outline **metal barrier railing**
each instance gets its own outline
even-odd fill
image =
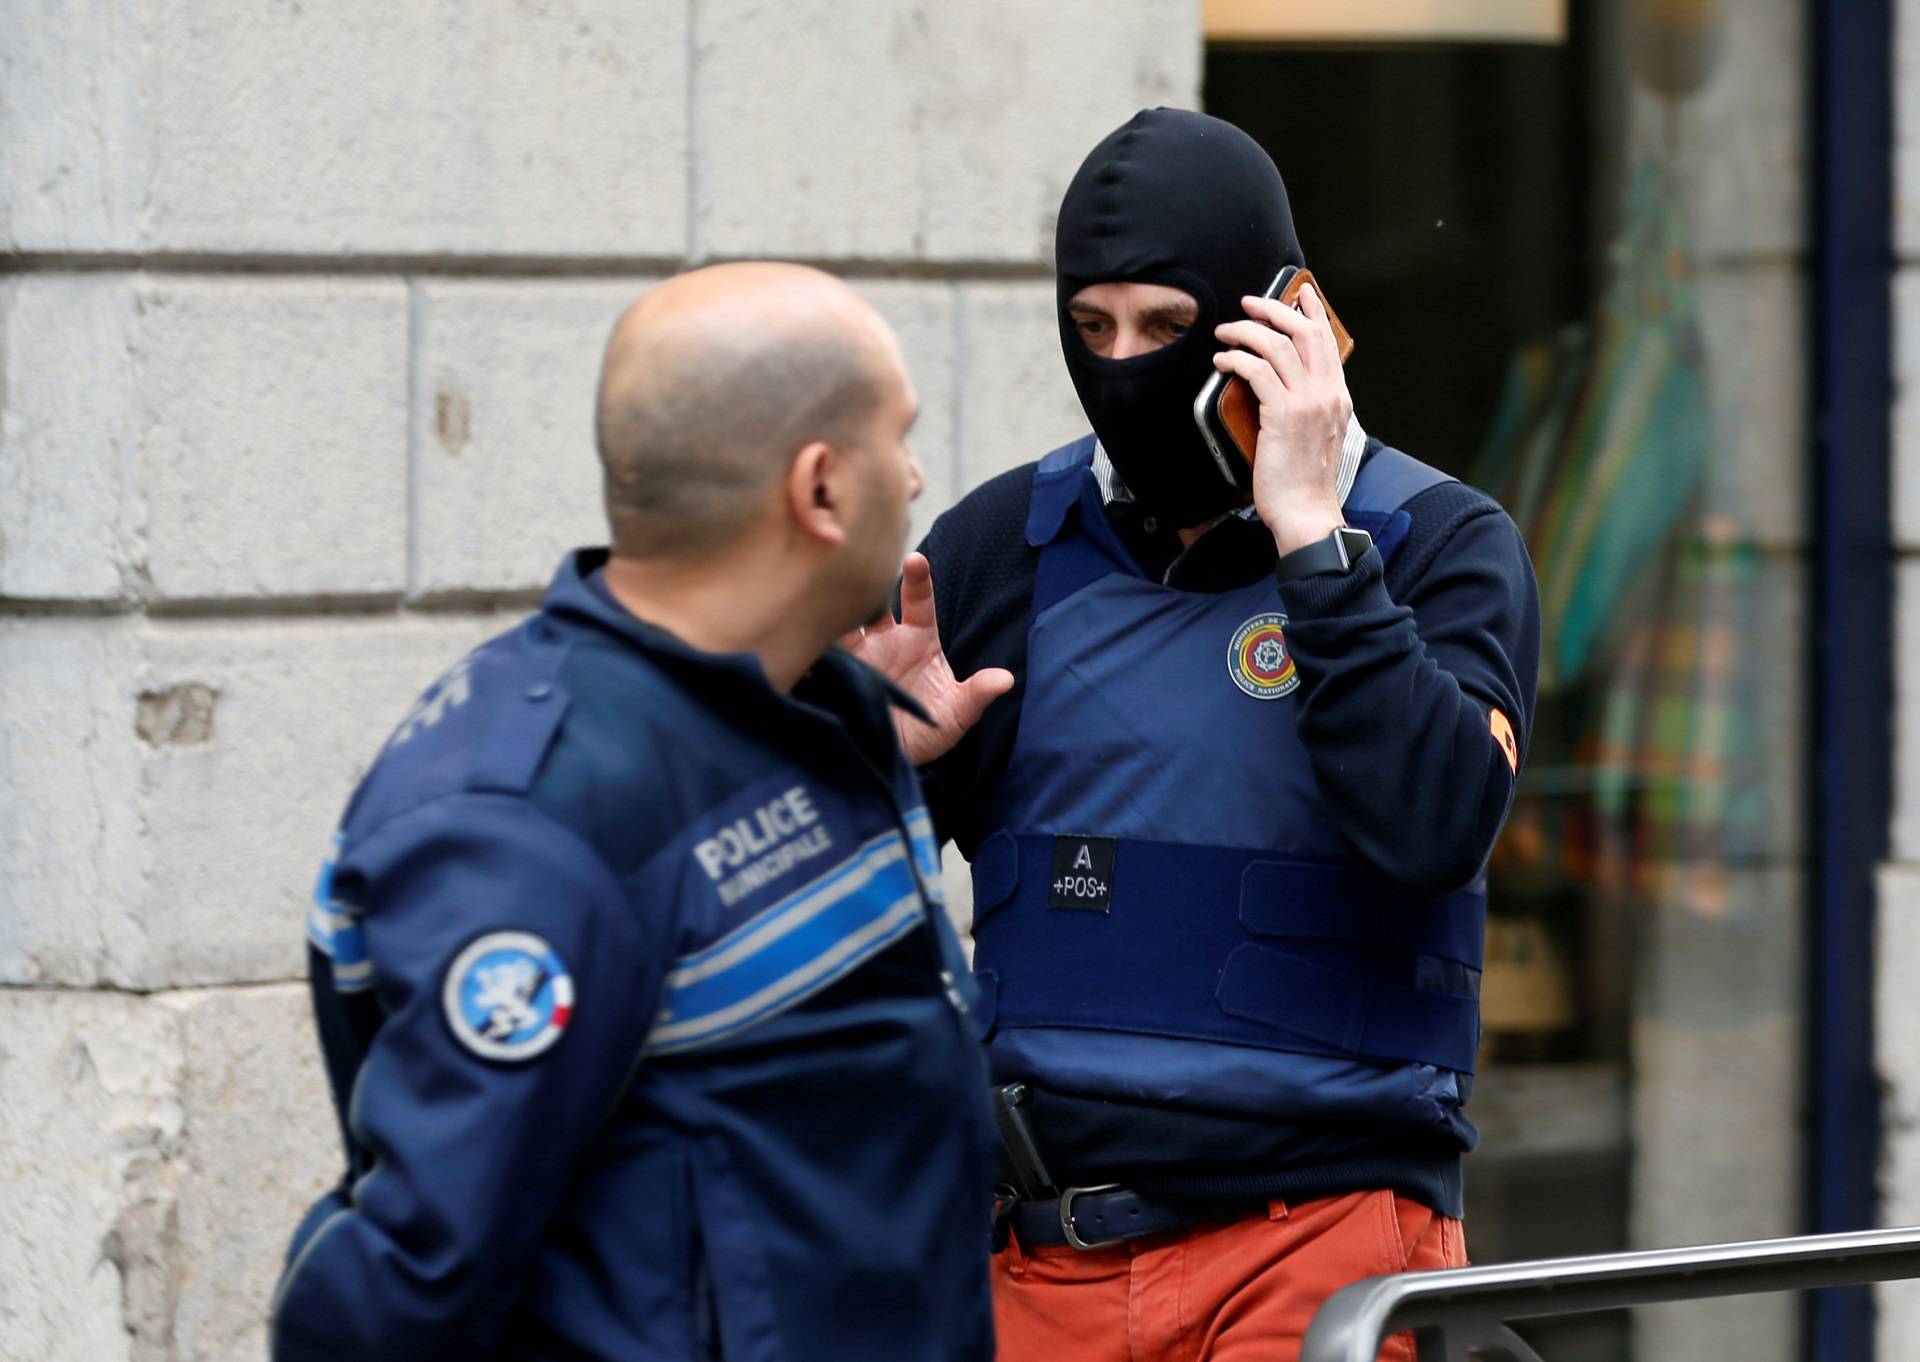
[[[1482,1267],[1414,1272],[1363,1280],[1335,1292],[1318,1311],[1305,1337],[1299,1362],[1374,1362],[1382,1343],[1395,1332],[1413,1330],[1420,1362],[1542,1362],[1530,1346],[1508,1327],[1510,1321],[1715,1297],[1860,1284],[1920,1277],[1920,1226],[1893,1229],[1512,1263]]]

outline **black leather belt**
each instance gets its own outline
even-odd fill
[[[1179,1231],[1198,1224],[1231,1222],[1266,1210],[1266,1203],[1202,1204],[1146,1196],[1119,1186],[1111,1185],[1065,1188],[1057,1200],[1018,1202],[1010,1212],[1011,1225],[1020,1244],[1027,1247],[1067,1244],[1079,1250],[1095,1249],[1149,1235]]]

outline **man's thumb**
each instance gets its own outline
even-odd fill
[[[1014,684],[1013,674],[1004,668],[985,668],[971,675],[961,687],[963,702],[960,707],[963,725],[970,728],[992,702],[1011,690]]]

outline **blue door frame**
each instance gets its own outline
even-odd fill
[[[1892,0],[1813,0],[1814,61],[1812,114],[1814,263],[1808,317],[1814,346],[1812,508],[1813,565],[1810,844],[1813,874],[1809,983],[1809,1223],[1815,1232],[1854,1230],[1876,1225],[1880,1117],[1873,1052],[1874,870],[1887,856],[1891,790],[1893,599],[1889,492],[1891,461]],[[1816,1292],[1809,1316],[1809,1356],[1821,1362],[1858,1362],[1873,1356],[1873,1308],[1869,1287]]]

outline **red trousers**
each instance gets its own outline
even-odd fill
[[[1467,1265],[1461,1223],[1403,1197],[1377,1190],[1296,1204],[1271,1203],[1267,1216],[1134,1240],[1090,1252],[1051,1245],[1025,1251],[1016,1240],[994,1258],[992,1277],[999,1362],[1294,1362],[1314,1311],[1338,1288],[1371,1275]],[[1381,1350],[1382,1362],[1414,1362],[1411,1334],[1400,1334]]]

